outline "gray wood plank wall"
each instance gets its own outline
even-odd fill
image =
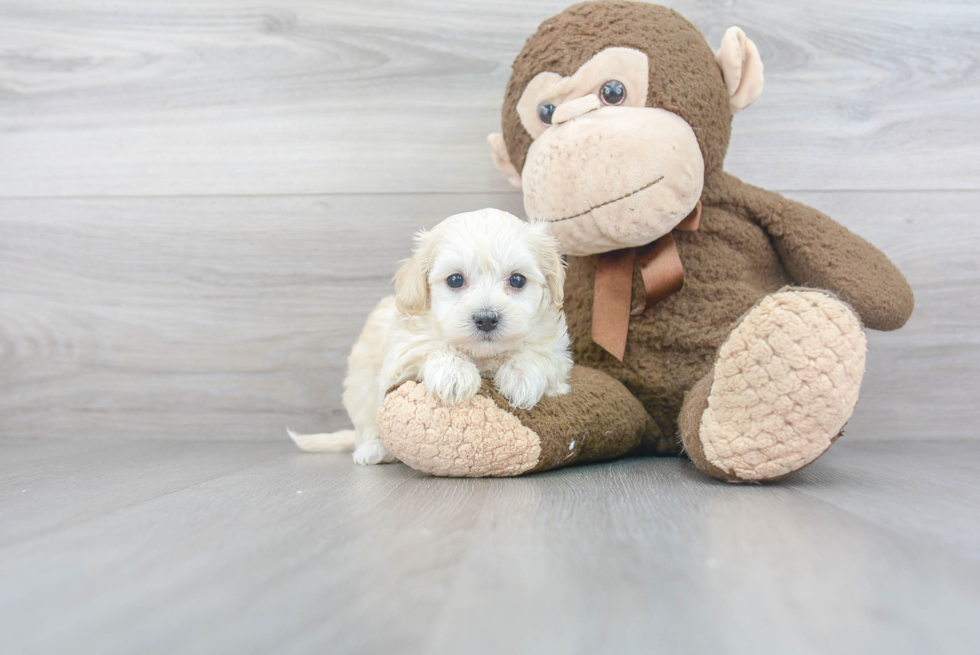
[[[347,422],[339,401],[344,358],[371,306],[385,293],[397,259],[407,255],[412,232],[459,211],[494,205],[522,215],[521,200],[490,164],[484,135],[499,128],[499,110],[511,60],[539,22],[563,8],[564,2],[363,1],[358,3],[285,1],[251,5],[225,0],[123,2],[4,0],[0,2],[0,437],[87,437],[281,440],[284,424],[305,430],[340,428]],[[694,22],[715,46],[728,25],[739,24],[758,45],[767,69],[763,98],[736,118],[726,168],[738,176],[815,206],[879,245],[905,271],[917,294],[917,313],[902,332],[870,335],[869,371],[849,439],[976,438],[980,409],[980,229],[976,218],[980,205],[980,5],[974,2],[690,1],[669,3]]]

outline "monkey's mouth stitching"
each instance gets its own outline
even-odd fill
[[[574,215],[561,218],[549,222],[559,222],[572,219],[577,218],[589,213],[594,210],[619,201],[620,200],[627,198],[649,188],[663,180],[665,176],[661,175],[659,178],[642,187],[617,198],[604,202],[589,209]]]

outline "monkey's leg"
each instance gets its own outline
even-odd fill
[[[578,463],[621,456],[636,448],[645,434],[656,427],[641,403],[620,383],[604,373],[583,367],[573,367],[570,393],[559,397],[545,397],[531,410],[514,410],[487,380],[478,395],[469,401],[448,407],[428,394],[423,384],[406,382],[386,396],[378,415],[381,437],[388,449],[399,459],[417,470],[437,476],[458,477],[486,477],[511,476]]]
[[[866,339],[860,322],[851,309],[829,292],[792,288],[767,296],[742,318],[719,351],[713,370],[687,393],[678,422],[685,450],[698,468],[715,478],[735,482],[772,480],[803,468],[824,453],[842,432],[855,407],[865,366]]]

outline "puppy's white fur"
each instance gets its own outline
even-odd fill
[[[353,460],[360,465],[395,461],[380,441],[376,415],[388,389],[410,378],[424,383],[429,392],[449,405],[475,396],[481,385],[481,377],[492,377],[496,387],[515,408],[530,409],[545,395],[567,394],[571,366],[570,343],[563,311],[564,266],[556,240],[547,233],[547,223],[529,224],[501,210],[486,209],[449,217],[431,230],[418,233],[415,251],[395,275],[396,296],[383,299],[371,314],[349,357],[343,402],[354,424],[354,431],[315,435],[290,434],[302,450],[338,452],[356,447]],[[495,312],[498,317],[497,328],[488,332],[480,331],[474,319],[478,312]],[[461,288],[450,288],[448,277],[461,274],[465,282]],[[509,284],[512,275],[520,274],[527,280],[521,289]]]

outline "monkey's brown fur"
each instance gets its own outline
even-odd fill
[[[914,298],[905,278],[878,249],[814,209],[739,181],[721,170],[730,135],[732,112],[722,72],[702,34],[676,12],[655,5],[618,1],[577,4],[542,24],[518,56],[506,94],[502,117],[504,140],[511,163],[521,172],[532,140],[518,117],[517,104],[530,79],[543,70],[568,76],[603,49],[620,46],[641,50],[650,58],[647,106],[667,109],[687,121],[697,137],[704,161],[703,209],[699,231],[673,233],[685,273],[683,289],[631,319],[624,360],[620,362],[592,341],[591,332],[596,256],[570,258],[565,287],[565,308],[577,366],[601,370],[622,383],[641,403],[613,403],[614,390],[626,391],[602,374],[587,375],[577,367],[573,394],[545,401],[531,412],[513,412],[487,387],[480,393],[493,399],[496,412],[517,418],[532,435],[539,453],[522,471],[541,470],[579,461],[619,456],[636,442],[638,432],[648,453],[677,453],[684,447],[697,466],[713,477],[730,481],[774,479],[808,464],[840,435],[823,433],[818,450],[782,468],[758,475],[745,475],[745,469],[722,470],[708,456],[701,436],[720,363],[719,350],[740,322],[781,290],[827,298],[852,319],[851,308],[867,328],[889,330],[900,328],[912,313]],[[425,408],[408,406],[389,418],[390,424],[439,440],[419,417]],[[442,445],[466,441],[466,434],[486,427],[467,423],[464,410],[442,409],[455,432]],[[849,341],[860,365],[856,385],[863,373],[863,332]],[[643,284],[638,271],[633,272],[633,303],[642,304]],[[458,470],[466,470],[472,447],[453,452]],[[578,458],[574,448],[585,440],[590,442],[588,458]],[[795,456],[791,445],[775,443],[779,455]],[[798,343],[811,343],[816,334],[803,332]],[[492,450],[493,436],[488,434],[479,447]],[[398,449],[382,430],[382,437],[397,457]],[[590,394],[610,401],[607,405],[589,401]],[[799,287],[827,290],[830,294],[807,292]],[[782,392],[791,407],[798,401]],[[488,413],[482,423],[498,421]],[[779,423],[787,416],[769,415]]]
[[[717,351],[738,318],[765,296],[791,283],[830,290],[852,306],[867,328],[885,330],[900,328],[912,313],[913,295],[904,277],[881,252],[820,212],[771,192],[750,186],[721,171],[729,140],[732,116],[722,74],[704,37],[676,11],[654,5],[616,1],[580,4],[545,22],[527,43],[515,62],[503,109],[504,136],[511,160],[520,172],[531,140],[517,116],[516,105],[526,85],[538,72],[548,70],[568,76],[603,48],[625,46],[646,52],[651,61],[648,106],[664,108],[685,118],[697,135],[705,163],[702,222],[699,231],[674,233],[685,272],[684,289],[631,320],[625,358],[620,363],[590,339],[596,257],[570,257],[564,302],[577,364],[604,370],[625,384],[649,411],[659,429],[646,436],[647,447],[658,452],[678,452],[677,419],[686,393],[711,370]],[[642,291],[641,278],[634,274],[634,302]]]

